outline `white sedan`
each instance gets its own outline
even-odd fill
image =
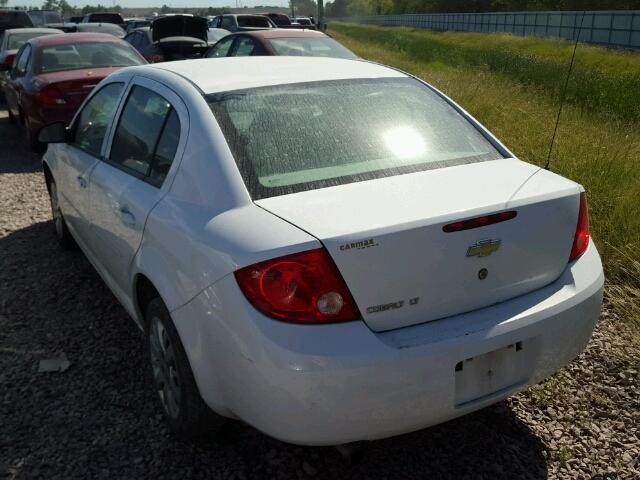
[[[56,123],[40,131],[40,140],[51,144],[42,160],[58,238],[63,247],[78,244],[107,284],[145,334],[155,386],[168,421],[179,434],[190,437],[211,430],[226,417],[241,419],[267,434],[292,443],[326,445],[386,437],[427,427],[485,407],[548,377],[578,355],[588,341],[601,308],[604,276],[599,255],[590,237],[584,188],[574,182],[520,160],[465,111],[433,87],[396,70],[363,61],[321,58],[251,57],[174,62],[124,69],[106,78],[84,103],[68,130]]]

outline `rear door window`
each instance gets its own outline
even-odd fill
[[[210,49],[206,56],[209,58],[227,57],[235,38],[234,36],[230,36],[222,39]]]
[[[147,179],[155,185],[160,185],[166,176],[175,155],[180,135],[180,124],[178,116],[172,106],[165,98],[146,88],[139,86],[134,86],[128,98],[120,118],[114,137],[109,158],[110,163],[140,178]]]
[[[231,56],[251,56],[257,54],[257,45],[255,41],[249,37],[243,36],[238,38],[233,55]]]
[[[27,66],[31,56],[32,48],[30,44],[26,44],[18,56],[15,64],[16,74],[23,75],[26,71]]]

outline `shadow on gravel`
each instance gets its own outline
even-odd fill
[[[149,383],[140,333],[80,252],[65,253],[56,246],[51,223],[43,221],[0,238],[0,477],[19,478],[123,478],[318,479],[423,478],[450,479],[548,478],[543,444],[504,403],[434,428],[366,444],[360,462],[347,464],[335,449],[293,446],[274,440],[239,422],[232,422],[221,432],[196,444],[179,441],[169,433]],[[37,373],[39,360],[56,356],[64,352],[72,365],[63,373]]]
[[[0,174],[9,173],[32,173],[41,170],[40,155],[26,151],[24,137],[20,129],[17,125],[12,125],[9,121],[5,105],[0,102]]]

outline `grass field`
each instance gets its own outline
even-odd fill
[[[558,108],[560,95],[574,44],[563,41],[501,35],[452,32],[437,33],[420,30],[331,23],[329,33],[362,57],[410,72],[442,90],[469,111],[494,133],[521,159],[540,165],[545,164]],[[592,232],[604,261],[608,283],[607,298],[619,315],[640,331],[640,55],[579,45],[572,75],[551,162],[551,170],[584,184],[588,194]]]

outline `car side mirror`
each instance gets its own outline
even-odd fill
[[[54,143],[68,143],[70,136],[70,132],[65,123],[63,122],[55,122],[44,127],[39,131],[38,136],[38,141],[45,144]]]

